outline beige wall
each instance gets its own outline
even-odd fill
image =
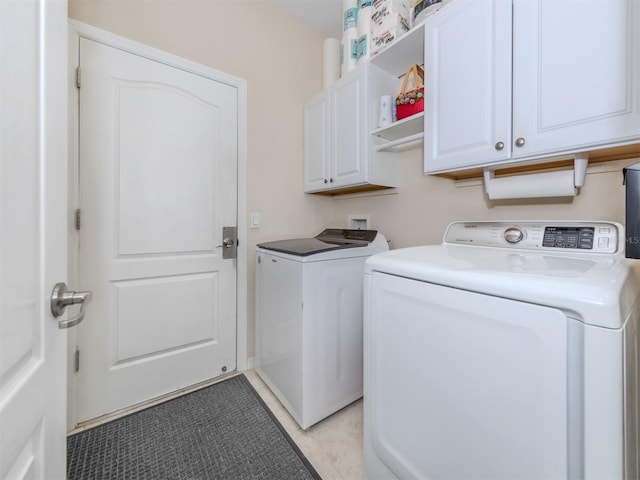
[[[639,159],[628,160],[596,165],[590,168],[584,186],[577,197],[542,199],[489,201],[479,178],[473,186],[463,186],[450,179],[422,175],[422,148],[402,153],[402,183],[396,194],[369,196],[336,197],[332,201],[334,207],[330,224],[338,226],[347,226],[348,214],[369,214],[371,218],[371,227],[384,233],[395,248],[420,244],[439,243],[448,223],[459,220],[572,219],[584,220],[588,219],[617,221],[624,224],[624,188],[622,184],[622,167],[639,161]]]
[[[624,220],[624,194],[621,172],[622,164],[632,164],[633,160],[615,164],[612,172],[588,174],[586,185],[578,197],[569,200],[488,202],[481,186],[459,187],[452,180],[422,175],[422,149],[405,152],[402,157],[402,185],[394,194],[345,196],[333,198],[303,194],[302,189],[303,146],[302,111],[304,101],[321,90],[322,78],[322,51],[323,35],[265,0],[106,0],[69,0],[69,17],[189,59],[248,80],[248,212],[262,212],[262,228],[249,231],[246,247],[249,251],[248,294],[248,353],[254,355],[253,277],[253,250],[257,242],[295,236],[312,236],[326,226],[346,227],[349,213],[371,215],[372,227],[384,232],[395,247],[439,242],[448,222],[464,219],[591,219]]]

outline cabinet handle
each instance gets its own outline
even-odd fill
[[[329,181],[331,183],[333,183],[334,179],[332,178],[330,178]]]
[[[501,151],[504,147],[504,142],[503,142],[500,141],[495,144],[495,149],[499,151]]]
[[[328,181],[325,177],[324,182],[326,185],[328,182]]]
[[[524,146],[525,142],[525,139],[521,137],[517,139],[516,138],[515,144],[517,147],[521,147]]]

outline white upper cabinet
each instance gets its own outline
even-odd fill
[[[395,154],[377,152],[372,147],[373,142],[369,126],[374,111],[371,107],[373,100],[372,95],[378,95],[378,80],[371,82],[371,72],[374,67],[367,63],[350,72],[326,90],[307,101],[304,107],[304,191],[308,193],[345,193],[398,186],[399,168]]]
[[[640,141],[640,33],[640,3],[636,0],[518,0],[513,2],[496,0],[457,0],[425,21],[425,173],[434,173],[562,155]]]

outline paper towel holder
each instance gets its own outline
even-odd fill
[[[501,178],[496,179],[495,174],[496,168],[486,167],[483,170],[484,181],[486,191],[490,199],[523,198],[549,197],[552,196],[575,196],[576,192],[576,188],[583,187],[585,182],[589,156],[588,152],[574,154],[574,168],[572,176],[566,175],[570,172],[556,172],[534,173]],[[563,174],[563,183],[565,179],[568,184],[562,184],[562,188],[557,192],[527,193],[525,189],[515,189],[511,186],[506,189],[508,193],[504,193],[504,183],[509,182],[515,182],[522,183],[524,186],[528,184],[532,185],[543,182],[547,179],[556,178],[559,174]]]

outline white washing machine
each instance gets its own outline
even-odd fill
[[[304,430],[361,397],[363,392],[362,328],[363,322],[363,283],[364,261],[371,255],[389,249],[384,235],[372,230],[326,229],[315,237],[276,241],[259,244],[256,253],[256,371]]]
[[[622,225],[608,222],[516,222],[460,222],[449,225],[442,244],[394,250],[368,258],[365,268],[365,385],[364,402],[365,470],[368,479],[415,478],[444,479],[636,479],[640,478],[639,426],[640,418],[639,261],[624,259],[624,233]]]

